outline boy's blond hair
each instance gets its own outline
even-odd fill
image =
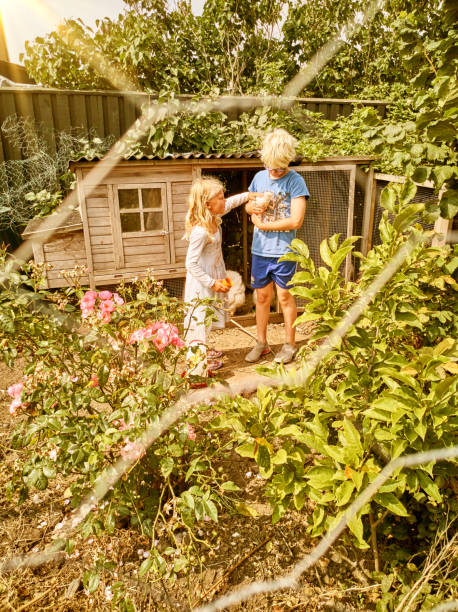
[[[205,228],[210,238],[212,238],[212,226],[214,220],[218,226],[221,224],[221,218],[216,216],[215,220],[205,204],[221,191],[224,191],[224,186],[220,180],[215,177],[203,176],[193,181],[188,199],[188,210],[185,221],[185,232],[184,239],[189,239],[193,226],[201,226]]]
[[[263,141],[261,152],[261,158],[267,168],[275,169],[288,167],[290,163],[296,156],[296,148],[297,142],[293,136],[289,134],[286,130],[279,128],[267,133]]]

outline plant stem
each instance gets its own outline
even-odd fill
[[[374,522],[373,517],[373,513],[370,511],[369,515],[371,535],[371,542],[374,560],[374,570],[379,573],[380,569],[379,558],[377,544],[377,536],[376,531],[377,523]]]

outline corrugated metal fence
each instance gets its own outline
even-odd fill
[[[80,91],[33,87],[19,87],[0,87],[0,126],[8,116],[16,114],[21,117],[27,117],[45,127],[43,135],[50,147],[50,152],[55,151],[55,132],[67,131],[73,128],[91,129],[101,137],[113,136],[117,138],[124,133],[140,114],[142,105],[155,100],[155,96],[143,93],[110,91]],[[335,120],[339,115],[348,116],[356,105],[371,106],[377,109],[381,116],[385,115],[388,102],[381,101],[307,98],[298,98],[298,102],[308,110],[322,113],[326,119]],[[7,159],[21,159],[21,152],[14,148],[2,134],[0,138],[0,161]],[[243,112],[249,103],[248,96],[238,112]],[[180,99],[190,99],[192,96],[181,96]]]

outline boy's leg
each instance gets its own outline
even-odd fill
[[[271,282],[264,287],[256,289],[256,322],[258,342],[265,344],[267,343],[266,335],[270,312],[270,307],[273,295],[273,282]]]
[[[295,327],[292,326],[297,317],[297,309],[294,297],[288,289],[281,287],[277,284],[276,286],[279,303],[283,313],[285,329],[285,342],[294,347],[295,345]]]

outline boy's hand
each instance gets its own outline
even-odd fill
[[[212,287],[213,291],[217,292],[226,293],[229,291],[230,287],[228,283],[227,284],[226,279],[216,279]]]
[[[258,229],[263,230],[265,225],[262,221],[261,215],[259,214],[252,214],[251,218],[252,222]]]

